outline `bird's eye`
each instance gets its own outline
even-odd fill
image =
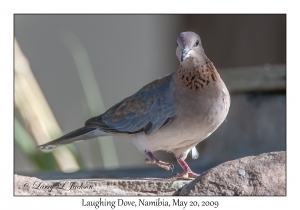
[[[195,44],[196,48],[199,44],[199,40],[197,40]]]
[[[178,46],[178,43],[176,41],[176,46]]]

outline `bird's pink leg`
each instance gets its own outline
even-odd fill
[[[172,172],[174,168],[173,164],[164,162],[160,160],[159,160],[153,156],[155,155],[151,154],[153,153],[149,151],[145,151],[145,154],[151,159],[147,159],[146,157],[145,162],[148,164],[154,164],[158,165],[158,166],[163,168],[167,170],[172,170]]]
[[[177,161],[181,167],[182,167],[184,171],[180,174],[177,174],[176,177],[187,179],[188,179],[192,178],[193,179],[199,176],[200,175],[193,172],[192,171],[189,167],[188,165],[182,157],[178,157],[180,158],[177,158]]]

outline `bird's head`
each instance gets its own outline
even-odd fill
[[[199,35],[193,32],[181,32],[176,41],[177,43],[176,55],[180,62],[181,63],[186,62],[190,62],[205,63],[206,57]]]

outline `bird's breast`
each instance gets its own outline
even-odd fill
[[[179,100],[179,104],[176,121],[177,125],[176,126],[184,132],[189,132],[200,139],[204,139],[214,131],[225,119],[228,113],[229,108],[230,104],[230,98],[229,93],[225,85],[221,79],[218,81],[213,81],[206,89],[200,93],[196,93],[185,91],[177,91],[177,100]],[[175,127],[175,121],[174,124]]]

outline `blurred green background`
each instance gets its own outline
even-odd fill
[[[286,94],[285,90],[286,38],[286,15],[280,15],[14,15],[15,27],[14,33],[15,41],[15,110],[14,161],[15,174],[37,174],[41,172],[54,171],[73,172],[81,170],[103,169],[107,170],[135,168],[141,167],[146,172],[156,167],[145,166],[144,157],[131,142],[130,138],[108,137],[87,141],[83,141],[59,148],[47,153],[34,149],[37,144],[45,143],[75,129],[82,127],[87,119],[100,114],[119,101],[137,91],[146,84],[177,69],[178,61],[175,55],[176,39],[181,31],[193,31],[199,34],[206,54],[215,65],[230,90],[231,96],[231,105],[227,119],[210,137],[197,146],[200,156],[197,160],[187,159],[197,169],[193,170],[199,173],[222,162],[250,155],[255,155],[265,152],[286,150]],[[164,161],[177,162],[172,154],[157,151],[156,156]],[[158,176],[168,176],[168,172],[158,168]],[[140,171],[132,175],[138,177],[144,175]],[[180,172],[180,167],[175,163],[175,172]]]

